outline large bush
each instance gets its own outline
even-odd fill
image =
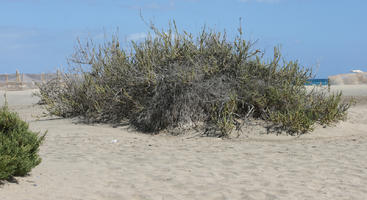
[[[0,181],[8,179],[13,176],[23,176],[30,172],[32,168],[38,165],[42,161],[38,154],[40,144],[41,144],[44,139],[45,135],[38,137],[38,134],[31,132],[28,128],[28,124],[20,119],[17,114],[9,111],[7,105],[4,105],[0,110]]]
[[[304,133],[312,129],[315,123],[326,124],[343,119],[350,104],[340,102],[341,93],[328,95],[315,91],[307,92],[304,85],[312,75],[311,71],[303,68],[296,62],[283,60],[277,47],[274,51],[274,58],[266,63],[261,52],[253,48],[253,44],[244,40],[241,28],[237,37],[232,41],[228,41],[226,34],[205,29],[196,37],[184,31],[180,33],[173,22],[167,30],[158,30],[153,24],[151,28],[154,33],[141,42],[130,42],[131,50],[122,49],[116,36],[111,41],[97,47],[90,41],[85,44],[79,42],[75,54],[69,59],[73,70],[66,73],[63,82],[55,80],[40,86],[40,96],[50,113],[65,117],[83,116],[88,122],[108,122],[117,123],[126,119],[139,130],[153,133],[169,128],[191,127],[200,122],[205,123],[205,133],[209,135],[226,136],[235,128],[239,127],[251,117],[268,121],[276,129],[284,130],[291,134]]]

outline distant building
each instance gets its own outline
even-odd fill
[[[343,74],[342,74],[331,76],[328,77],[330,85],[354,85],[367,84],[367,72],[364,72],[360,70],[352,70],[353,73]]]
[[[363,73],[363,71],[361,70],[351,70],[351,72],[356,73]]]

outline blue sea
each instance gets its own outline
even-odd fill
[[[309,78],[308,83],[304,84],[307,85],[328,85],[328,79],[310,79]]]

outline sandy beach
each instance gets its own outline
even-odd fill
[[[299,137],[268,135],[256,126],[246,129],[239,138],[229,139],[222,139],[206,137],[195,137],[189,134],[174,136],[164,134],[153,136],[139,133],[128,126],[114,128],[109,125],[96,124],[92,125],[78,123],[77,119],[67,119],[45,116],[43,108],[35,104],[39,99],[31,96],[33,90],[6,92],[10,109],[18,112],[21,117],[29,123],[32,130],[43,132],[49,130],[46,139],[40,150],[42,161],[27,177],[16,177],[16,182],[4,182],[0,186],[0,200],[99,200],[103,199],[114,200],[176,200],[208,199],[212,200],[261,199],[273,200],[280,199],[329,199],[338,200],[351,199],[367,199],[367,85],[340,85],[331,87],[332,91],[342,90],[345,95],[357,97],[357,104],[350,109],[348,119],[331,127],[316,127],[315,131]],[[4,103],[3,95],[5,91],[0,91],[0,106]]]

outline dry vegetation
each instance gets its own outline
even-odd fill
[[[300,134],[310,131],[316,123],[324,125],[344,119],[350,104],[342,102],[340,93],[328,95],[315,91],[307,92],[304,85],[312,75],[311,71],[302,67],[296,62],[283,60],[278,48],[274,48],[274,58],[269,62],[265,62],[260,51],[254,49],[252,43],[243,39],[242,28],[238,30],[238,36],[232,41],[228,41],[226,34],[204,28],[197,37],[190,33],[178,31],[174,21],[167,30],[159,30],[151,23],[152,34],[142,42],[132,42],[129,50],[123,50],[117,37],[113,37],[111,41],[99,46],[94,45],[92,41],[83,44],[79,42],[75,53],[70,59],[72,69],[66,73],[63,82],[54,80],[40,86],[40,97],[51,114],[66,117],[82,117],[89,122],[97,122],[118,123],[125,119],[140,131],[154,133],[167,129],[179,129],[185,127],[193,127],[199,123],[204,124],[203,132],[207,135],[223,137],[229,135],[235,128],[239,128],[251,118],[261,119],[269,123],[273,129],[285,131],[290,134]]]

